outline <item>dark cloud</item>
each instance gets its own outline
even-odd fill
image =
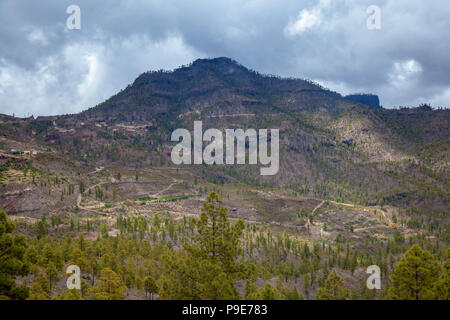
[[[344,94],[355,92],[369,92],[379,94],[383,105],[389,107],[402,105],[411,106],[427,101],[436,106],[450,107],[450,44],[447,34],[450,29],[450,2],[443,0],[428,2],[417,0],[315,0],[305,1],[283,0],[272,1],[260,0],[172,0],[53,1],[1,0],[0,5],[0,84],[0,112],[25,116],[29,114],[39,115],[77,112],[97,104],[124,87],[142,72],[153,69],[171,69],[201,57],[228,56],[255,70],[266,73],[312,79]],[[81,30],[67,30],[66,25],[66,8],[72,4],[80,5],[82,18]],[[368,30],[366,26],[366,8],[371,4],[381,6],[381,30]]]

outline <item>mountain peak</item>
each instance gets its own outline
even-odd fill
[[[238,62],[230,58],[226,57],[218,57],[214,58],[200,58],[192,62],[192,66],[205,65],[230,65],[241,66]]]
[[[199,59],[195,60],[189,67],[195,70],[196,69],[201,70],[205,69],[217,71],[227,73],[232,73],[237,70],[246,71],[249,70],[236,61],[230,58],[226,57],[216,57],[218,58],[213,58]]]

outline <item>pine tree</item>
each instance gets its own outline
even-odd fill
[[[350,290],[344,286],[344,280],[334,270],[329,276],[326,281],[324,286],[318,289],[315,299],[319,300],[345,300],[350,298]]]
[[[52,298],[52,300],[82,300],[81,294],[79,290],[75,289],[69,289],[63,294],[58,295]]]
[[[443,267],[443,271],[439,280],[436,285],[435,292],[436,290],[436,294],[435,298],[441,300],[450,300],[450,248],[448,248],[447,251],[447,258],[445,262]]]
[[[300,295],[295,285],[291,288],[285,286],[281,289],[281,293],[285,296],[286,300],[304,300],[304,297],[301,293]]]
[[[155,281],[153,277],[149,276],[147,276],[144,280],[144,287],[146,294],[146,296],[147,298],[149,293],[150,295],[150,299],[153,300],[153,294],[157,293],[158,289],[158,288]]]
[[[194,237],[192,243],[185,243],[182,251],[173,253],[165,259],[166,275],[159,280],[160,296],[164,299],[238,299],[239,295],[234,285],[239,275],[244,280],[251,269],[237,262],[241,253],[240,240],[244,227],[242,220],[233,225],[228,221],[227,209],[223,207],[216,193],[211,192],[203,206],[200,218],[195,224],[197,233]]]
[[[85,263],[88,271],[91,275],[91,285],[94,285],[95,281],[95,278],[99,270],[99,264],[96,257],[92,254],[91,253],[88,257],[88,258]]]
[[[85,189],[85,184],[83,180],[80,180],[79,183],[79,190],[80,194],[84,193]]]
[[[200,290],[199,288],[201,279],[200,280],[198,267],[193,265],[199,261],[195,259],[191,265],[188,255],[184,252],[180,252],[178,253],[173,253],[164,257],[164,267],[165,271],[158,281],[159,294],[162,299],[175,300],[187,299],[196,300],[201,299]]]
[[[440,265],[433,257],[429,251],[422,250],[419,246],[415,245],[410,248],[395,266],[391,278],[393,282],[389,293],[391,298],[395,300],[417,300],[432,299],[434,295],[434,287],[439,277],[440,271]]]
[[[44,217],[43,215],[40,220],[36,223],[36,230],[38,239],[40,239],[48,235],[48,226],[45,215]]]
[[[90,291],[92,298],[96,300],[122,300],[124,297],[124,292],[126,288],[122,283],[120,276],[115,273],[114,271],[109,268],[101,269],[99,281],[97,281]]]
[[[52,285],[55,281],[59,280],[58,275],[58,271],[54,263],[52,262],[50,262],[47,266],[45,270],[46,273],[48,278],[50,290],[51,290],[52,286]]]
[[[225,273],[219,263],[211,259],[206,259],[198,258],[186,252],[175,252],[170,256],[165,256],[165,273],[158,281],[159,294],[162,299],[177,300],[183,299],[198,300],[226,300],[239,299],[239,295],[234,286],[236,280],[236,276]]]
[[[218,196],[215,192],[211,192],[203,206],[200,218],[196,223],[198,236],[193,239],[193,245],[187,244],[184,247],[192,254],[200,258],[206,258],[218,261],[227,273],[233,273],[239,270],[240,266],[235,261],[242,252],[240,245],[240,241],[244,228],[244,224],[241,219],[233,225],[229,222],[226,208],[222,206]]]
[[[31,300],[45,300],[49,298],[50,292],[50,288],[48,280],[45,276],[45,275],[38,271],[34,276],[34,280],[32,286],[31,285],[31,290],[29,298]]]
[[[258,289],[258,288],[254,280],[249,280],[251,279],[247,280],[244,289],[244,296],[246,300],[250,299],[250,298]]]
[[[248,299],[253,300],[286,300],[285,296],[275,287],[273,287],[270,283],[266,283],[264,287],[259,289],[252,294],[249,295]]]
[[[4,210],[0,210],[0,298],[15,299],[24,299],[28,297],[29,292],[28,288],[18,286],[15,284],[14,277],[19,275],[23,276],[27,275],[29,271],[29,267],[25,260],[24,256],[27,246],[24,236],[19,235],[11,236],[10,234],[15,228],[14,223],[8,221],[6,213]]]

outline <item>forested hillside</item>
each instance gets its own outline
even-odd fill
[[[120,231],[120,236],[110,236],[105,225],[90,224],[89,220],[84,224],[71,225],[71,231],[55,237],[49,237],[49,229],[58,229],[58,222],[49,224],[44,217],[34,226],[36,237],[10,236],[15,226],[8,221],[4,211],[0,212],[0,235],[2,243],[1,285],[0,298],[56,299],[72,300],[87,299],[106,300],[129,299],[210,299],[294,300],[311,299],[330,300],[355,299],[449,299],[449,253],[443,248],[439,249],[428,239],[421,237],[410,238],[407,242],[400,235],[384,244],[378,244],[375,252],[370,254],[350,249],[349,244],[342,240],[332,244],[324,242],[309,243],[287,234],[273,234],[271,230],[244,224],[243,220],[231,221],[215,192],[208,196],[199,219],[184,219],[178,222],[157,216],[151,222],[143,217],[131,218],[119,217],[115,225]],[[383,290],[369,291],[365,285],[365,266],[375,264],[382,266]],[[64,271],[68,265],[78,265],[82,271],[81,290],[66,288]],[[98,230],[96,240],[85,240],[82,234],[77,238],[73,238],[74,231],[84,229],[88,231]],[[432,253],[421,249],[417,244],[431,249]],[[18,276],[14,282],[12,276]]]

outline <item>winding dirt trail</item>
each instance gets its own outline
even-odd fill
[[[312,210],[311,215],[312,217],[316,211],[325,203],[325,200],[322,200],[320,204],[319,204]],[[311,225],[312,225],[310,221],[310,218],[308,217],[306,225],[307,227]]]
[[[385,213],[383,210],[376,208],[372,208],[366,207],[359,205],[352,204],[348,203],[342,203],[330,200],[329,201],[331,202],[338,205],[348,206],[349,207],[362,209],[365,212],[370,212],[370,210],[375,210],[375,213],[381,212],[381,214],[386,221],[387,221],[390,226],[395,224]]]
[[[175,178],[165,175],[161,173],[158,173],[161,175],[167,178],[168,179],[172,179],[172,183],[168,186],[165,188],[161,190],[152,196],[158,196],[167,191],[171,189],[173,186],[174,185],[179,183],[183,181]]]
[[[173,182],[167,187],[155,194],[152,196],[158,196],[162,194],[160,193],[163,193],[171,189],[173,186],[174,185],[179,183],[179,181],[174,181],[176,182]]]
[[[315,211],[319,209],[325,202],[325,200],[321,200],[323,201],[315,207],[312,211],[311,214],[314,215]]]
[[[80,193],[77,198],[77,204],[76,202],[77,207],[83,210],[89,211],[92,212],[97,213],[96,211],[85,207],[81,205],[82,198],[82,194]],[[90,188],[86,189],[84,193],[88,192],[90,190],[94,189],[99,186],[110,183],[114,183],[116,181],[109,181],[111,182],[106,182],[98,183],[89,187]]]
[[[76,205],[80,209],[96,213],[96,211],[85,207],[81,205],[82,197],[83,195],[91,190],[95,189],[97,187],[107,184],[111,183],[113,184],[118,182],[115,178],[111,178],[111,180],[109,181],[98,183],[87,188],[83,193],[84,194],[79,193],[77,198]],[[155,194],[149,194],[149,196],[151,196],[156,197],[169,190],[175,185],[181,182],[183,182],[182,181],[166,175],[162,175],[168,179],[172,179],[172,183],[171,183],[165,188],[161,190]],[[95,168],[97,169],[91,173],[94,173],[98,172],[104,169],[105,168],[101,167],[99,168]]]

